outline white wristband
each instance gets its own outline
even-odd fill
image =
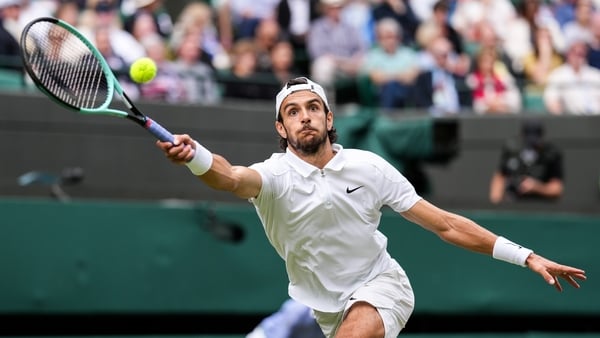
[[[202,175],[208,171],[211,168],[213,160],[213,156],[211,152],[197,142],[195,142],[196,145],[194,157],[190,161],[185,164],[193,174],[197,176]]]
[[[523,247],[499,235],[494,245],[493,252],[493,258],[504,261],[521,266],[525,267],[527,258],[533,251],[529,249]]]

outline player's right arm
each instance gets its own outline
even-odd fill
[[[222,156],[216,154],[212,154],[212,162],[209,169],[197,177],[210,187],[217,190],[228,191],[241,198],[247,199],[257,196],[261,189],[262,181],[260,174],[256,171],[247,167],[241,166],[233,166]],[[164,151],[167,158],[173,162],[179,164],[185,164],[191,161],[197,153],[197,144],[188,134],[182,135],[174,135],[174,143],[157,141],[157,146]]]

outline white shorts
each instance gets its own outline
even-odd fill
[[[315,317],[322,329],[326,337],[333,338],[347,312],[354,303],[359,302],[365,302],[374,306],[378,311],[383,321],[385,330],[385,338],[396,338],[405,326],[414,308],[414,294],[408,278],[402,269],[395,269],[384,272],[355,291],[349,299],[345,306],[344,310],[336,313],[329,313],[314,311]]]

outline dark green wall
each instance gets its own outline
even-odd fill
[[[265,239],[261,226],[251,205],[218,204],[214,206],[220,221],[239,223],[247,234],[239,245],[220,241],[205,230],[201,215],[196,208],[206,208],[204,204],[198,206],[145,203],[78,202],[67,204],[42,200],[2,199],[0,203],[0,313],[198,313],[267,313],[276,310],[286,297],[287,284],[283,263]],[[428,232],[386,210],[381,228],[389,238],[390,253],[405,267],[416,293],[416,314],[448,314],[600,315],[600,290],[595,276],[600,273],[600,252],[596,250],[600,229],[600,218],[591,216],[472,212],[464,213],[491,229],[558,261],[584,268],[591,279],[578,291],[566,286],[563,293],[556,292],[537,275],[525,269],[447,245]]]

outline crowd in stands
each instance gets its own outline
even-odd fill
[[[283,83],[296,76],[308,76],[325,86],[337,103],[353,102],[389,110],[415,109],[439,116],[469,112],[477,114],[512,114],[533,111],[556,114],[600,115],[600,0],[201,0],[182,2],[182,8],[176,15],[168,11],[164,0],[0,0],[0,73],[20,70],[18,40],[23,27],[35,17],[55,16],[77,27],[96,44],[124,85],[127,92],[136,99],[159,100],[174,103],[213,104],[228,99],[272,100]],[[127,73],[130,63],[143,56],[149,56],[160,66],[156,80],[142,86],[130,82]]]

